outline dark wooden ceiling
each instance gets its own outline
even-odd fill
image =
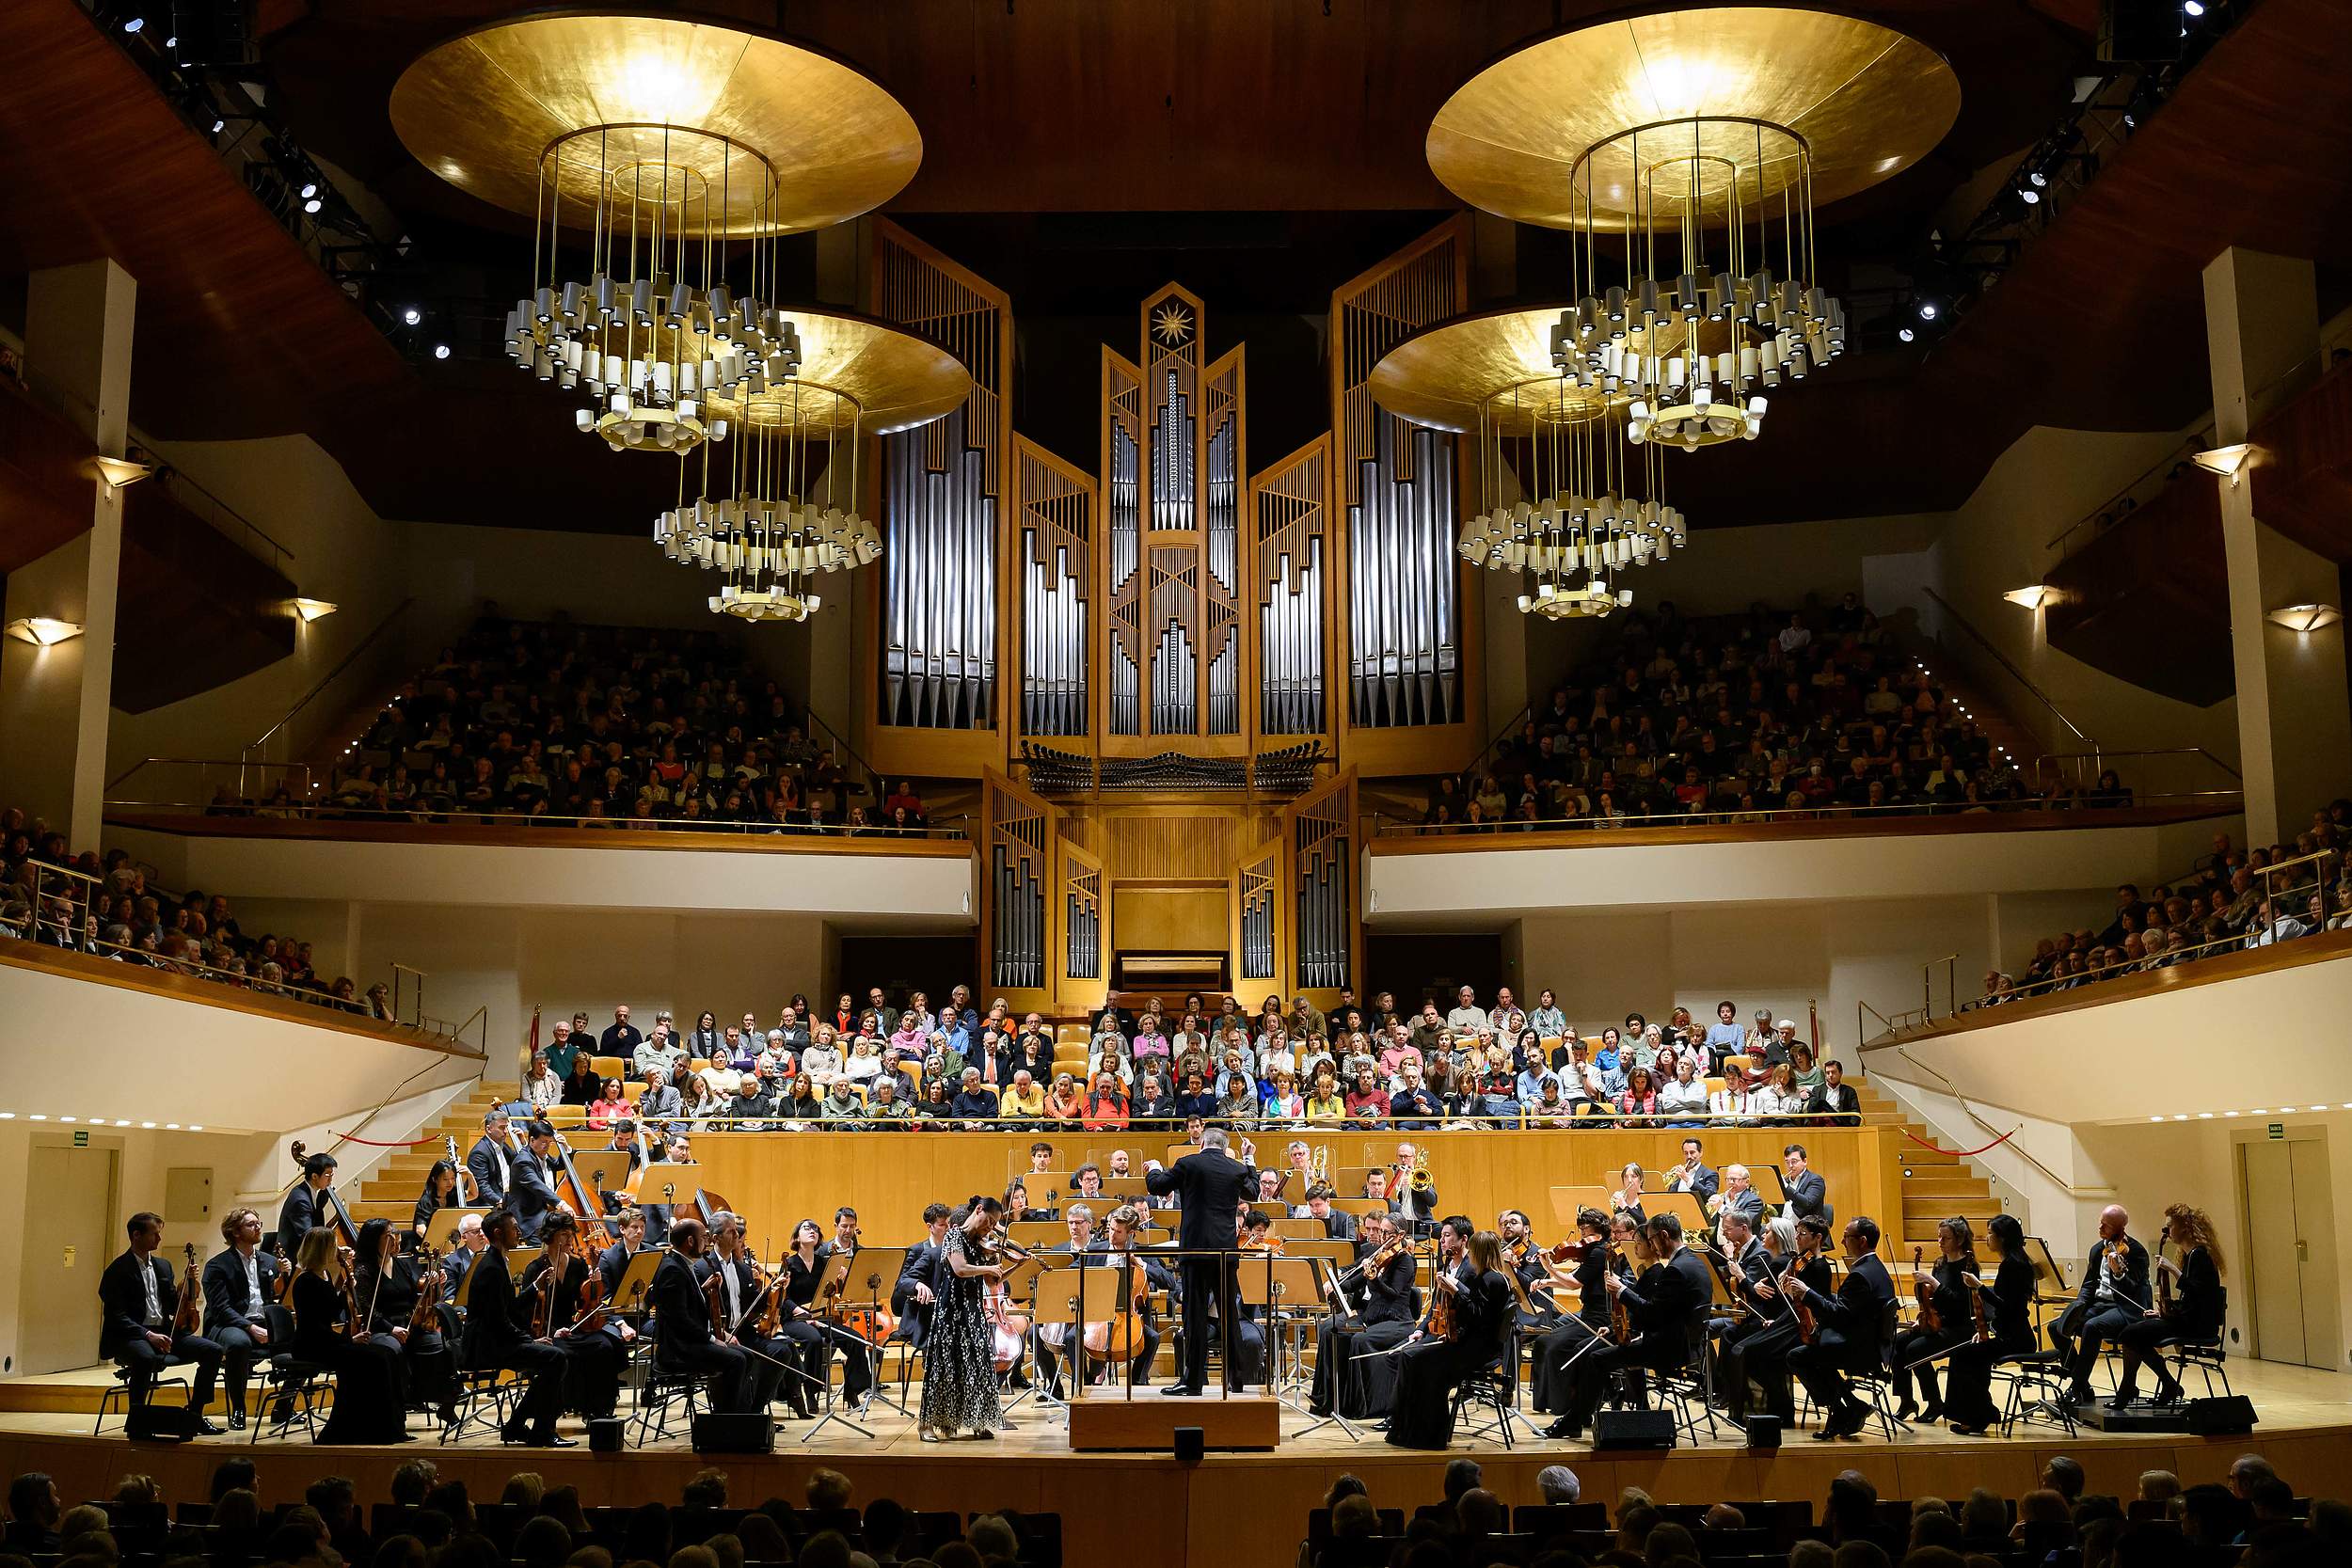
[[[1450,200],[1426,171],[1421,141],[1436,104],[1488,57],[1612,8],[1581,0],[794,0],[786,6],[718,0],[698,10],[809,41],[856,62],[901,97],[926,136],[924,169],[886,211],[1013,292],[1023,332],[1018,409],[1044,434],[1091,397],[1090,378],[1063,375],[1095,340],[1124,341],[1120,302],[1169,277],[1207,285],[1212,320],[1252,325],[1252,383],[1298,386],[1285,411],[1313,423],[1320,338],[1278,326],[1313,318],[1327,289]],[[2140,430],[2184,425],[2206,404],[2198,274],[2227,243],[2352,261],[2344,147],[2352,145],[2352,38],[2333,0],[2263,0],[2013,269],[1934,349],[1858,355],[1775,402],[1769,436],[1685,464],[1677,499],[1705,524],[1942,509],[1963,499],[1995,455],[2031,423]],[[0,270],[114,253],[142,286],[135,416],[159,437],[313,432],[384,515],[637,532],[675,484],[666,463],[601,452],[571,432],[563,403],[500,362],[409,365],[396,356],[69,0],[20,0],[0,9],[0,57],[41,62],[0,98]],[[347,170],[396,213],[441,286],[496,297],[520,277],[516,219],[473,203],[415,164],[391,135],[384,104],[398,71],[431,41],[522,8],[510,0],[263,0],[260,28],[283,110],[311,150]],[[2095,0],[1888,0],[1857,8],[1944,50],[1963,82],[1963,117],[1934,156],[1826,216],[1823,250],[1845,274],[1908,261],[1938,209],[1971,174],[2020,153],[2058,115],[2073,73],[2089,67]],[[1544,268],[1518,268],[1519,294],[1541,297]]]

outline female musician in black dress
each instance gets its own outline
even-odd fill
[[[1569,1387],[1568,1368],[1588,1347],[1608,1335],[1611,1321],[1609,1293],[1605,1287],[1605,1275],[1619,1265],[1612,1251],[1613,1222],[1597,1209],[1582,1206],[1578,1212],[1579,1243],[1583,1248],[1570,1274],[1580,1295],[1575,1312],[1563,1315],[1537,1344],[1531,1374],[1531,1401],[1534,1410],[1554,1415],[1565,1414]],[[1562,1269],[1539,1253],[1548,1274],[1561,1278]],[[1629,1235],[1634,1227],[1629,1214],[1622,1222]]]
[[[411,1441],[396,1385],[396,1354],[373,1338],[354,1338],[349,1325],[356,1312],[350,1298],[352,1280],[343,1264],[332,1228],[319,1227],[307,1232],[299,1244],[290,1299],[296,1325],[290,1351],[295,1360],[326,1367],[335,1377],[335,1393],[327,1420],[316,1433],[320,1444],[370,1444]]]
[[[1981,1435],[2000,1420],[2000,1413],[1990,1396],[1991,1368],[2001,1359],[2033,1352],[2037,1347],[2031,1319],[2036,1276],[2026,1251],[2022,1225],[2013,1215],[2000,1214],[1988,1221],[1988,1238],[2001,1261],[1989,1282],[1973,1269],[1962,1282],[1977,1292],[1982,1306],[1982,1329],[1978,1331],[1975,1307],[1970,1307],[1971,1338],[1953,1350],[1947,1359],[1944,1409],[1949,1432],[1965,1436]]]
[[[426,1329],[413,1328],[423,1268],[419,1258],[399,1252],[400,1238],[391,1222],[378,1218],[362,1225],[356,1251],[359,1260],[354,1274],[354,1298],[368,1316],[371,1340],[389,1354],[403,1409],[438,1407],[446,1419],[452,1412],[454,1356],[439,1332],[437,1313]]]
[[[442,1209],[464,1206],[462,1168],[446,1160],[436,1162],[429,1172],[413,1212],[411,1238],[405,1244],[412,1249],[427,1237],[432,1217]]]
[[[1002,1279],[1007,1268],[985,1243],[1004,1211],[1000,1201],[976,1195],[955,1213],[931,1280],[934,1298],[924,1344],[924,1381],[918,1418],[918,1435],[926,1442],[945,1442],[967,1428],[974,1437],[992,1438],[1004,1422],[993,1361],[993,1327],[984,1309],[987,1285]]]
[[[1480,1230],[1471,1235],[1464,1260],[1454,1270],[1439,1273],[1431,1285],[1433,1298],[1444,1291],[1451,1299],[1444,1338],[1421,1339],[1400,1354],[1397,1382],[1386,1435],[1391,1447],[1442,1450],[1451,1442],[1454,1421],[1452,1394],[1463,1377],[1495,1363],[1516,1321],[1516,1302],[1496,1231]]]
[[[1933,1358],[1974,1338],[1973,1310],[1964,1278],[1979,1273],[1972,1229],[1966,1218],[1955,1216],[1938,1223],[1940,1256],[1930,1273],[1915,1272],[1915,1285],[1923,1284],[1930,1290],[1927,1301],[1939,1322],[1931,1329],[1923,1320],[1896,1336],[1892,1349],[1892,1385],[1898,1399],[1897,1419],[1934,1422],[1945,1418],[1945,1406],[1938,1395]],[[1914,1405],[1913,1381],[1915,1376],[1924,1408]]]
[[[2221,1253],[2210,1218],[2201,1210],[2178,1202],[2166,1209],[2166,1227],[2152,1266],[2158,1283],[2155,1297],[2145,1316],[2115,1336],[2122,1361],[2115,1404],[2135,1400],[2137,1370],[2144,1361],[2153,1369],[2159,1381],[2152,1404],[2180,1403],[2185,1392],[2154,1351],[2168,1341],[2212,1341],[2220,1331],[2224,1316]],[[2169,1242],[2178,1251],[2178,1259],[2165,1255],[2161,1242]]]
[[[831,1347],[815,1302],[824,1265],[819,1254],[824,1239],[823,1229],[815,1219],[805,1218],[797,1224],[780,1269],[785,1306],[781,1318],[780,1337],[796,1341],[803,1377],[786,1376],[782,1387],[788,1402],[802,1402],[811,1407],[829,1381]],[[804,1408],[802,1402],[795,1402],[796,1411]]]
[[[602,1275],[580,1247],[576,1217],[558,1210],[549,1214],[542,1235],[543,1252],[525,1268],[518,1292],[532,1303],[532,1338],[548,1338],[564,1355],[564,1408],[592,1418],[611,1416],[618,1402],[621,1374],[628,1354],[616,1324],[608,1312],[583,1313],[583,1283],[594,1279],[598,1303],[604,1295]]]

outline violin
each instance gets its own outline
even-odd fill
[[[289,1301],[294,1272],[282,1243],[274,1243],[271,1250],[277,1268],[271,1283],[272,1300],[282,1305]]]
[[[441,1255],[437,1250],[428,1247],[423,1250],[423,1259],[419,1276],[417,1303],[407,1326],[411,1335],[437,1329],[439,1325],[438,1309],[445,1275],[441,1266]]]
[[[1914,1293],[1918,1305],[1917,1325],[1930,1331],[1940,1331],[1943,1326],[1941,1314],[1934,1305],[1934,1288],[1931,1283],[1914,1277]],[[1915,1275],[1922,1267],[1923,1248],[1915,1246],[1911,1250]]]
[[[193,1335],[199,1332],[202,1304],[202,1295],[199,1278],[196,1250],[192,1243],[183,1246],[185,1273],[181,1282],[170,1333],[175,1338],[183,1334]]]
[[[533,1306],[530,1335],[532,1339],[549,1338],[554,1329],[554,1305],[562,1275],[570,1257],[569,1252],[549,1251],[546,1256],[544,1272]]]

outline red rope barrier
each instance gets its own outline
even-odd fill
[[[1945,1149],[1905,1128],[1905,1134],[1912,1142],[1936,1152],[1962,1158],[1967,1158],[1986,1152],[2010,1140],[2020,1129],[2015,1129],[1995,1138],[1993,1142],[1975,1149],[1965,1150]]]

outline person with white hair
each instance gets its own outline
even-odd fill
[[[1581,1501],[1581,1482],[1576,1473],[1565,1465],[1551,1465],[1539,1471],[1536,1481],[1542,1502],[1548,1505],[1573,1505]]]

